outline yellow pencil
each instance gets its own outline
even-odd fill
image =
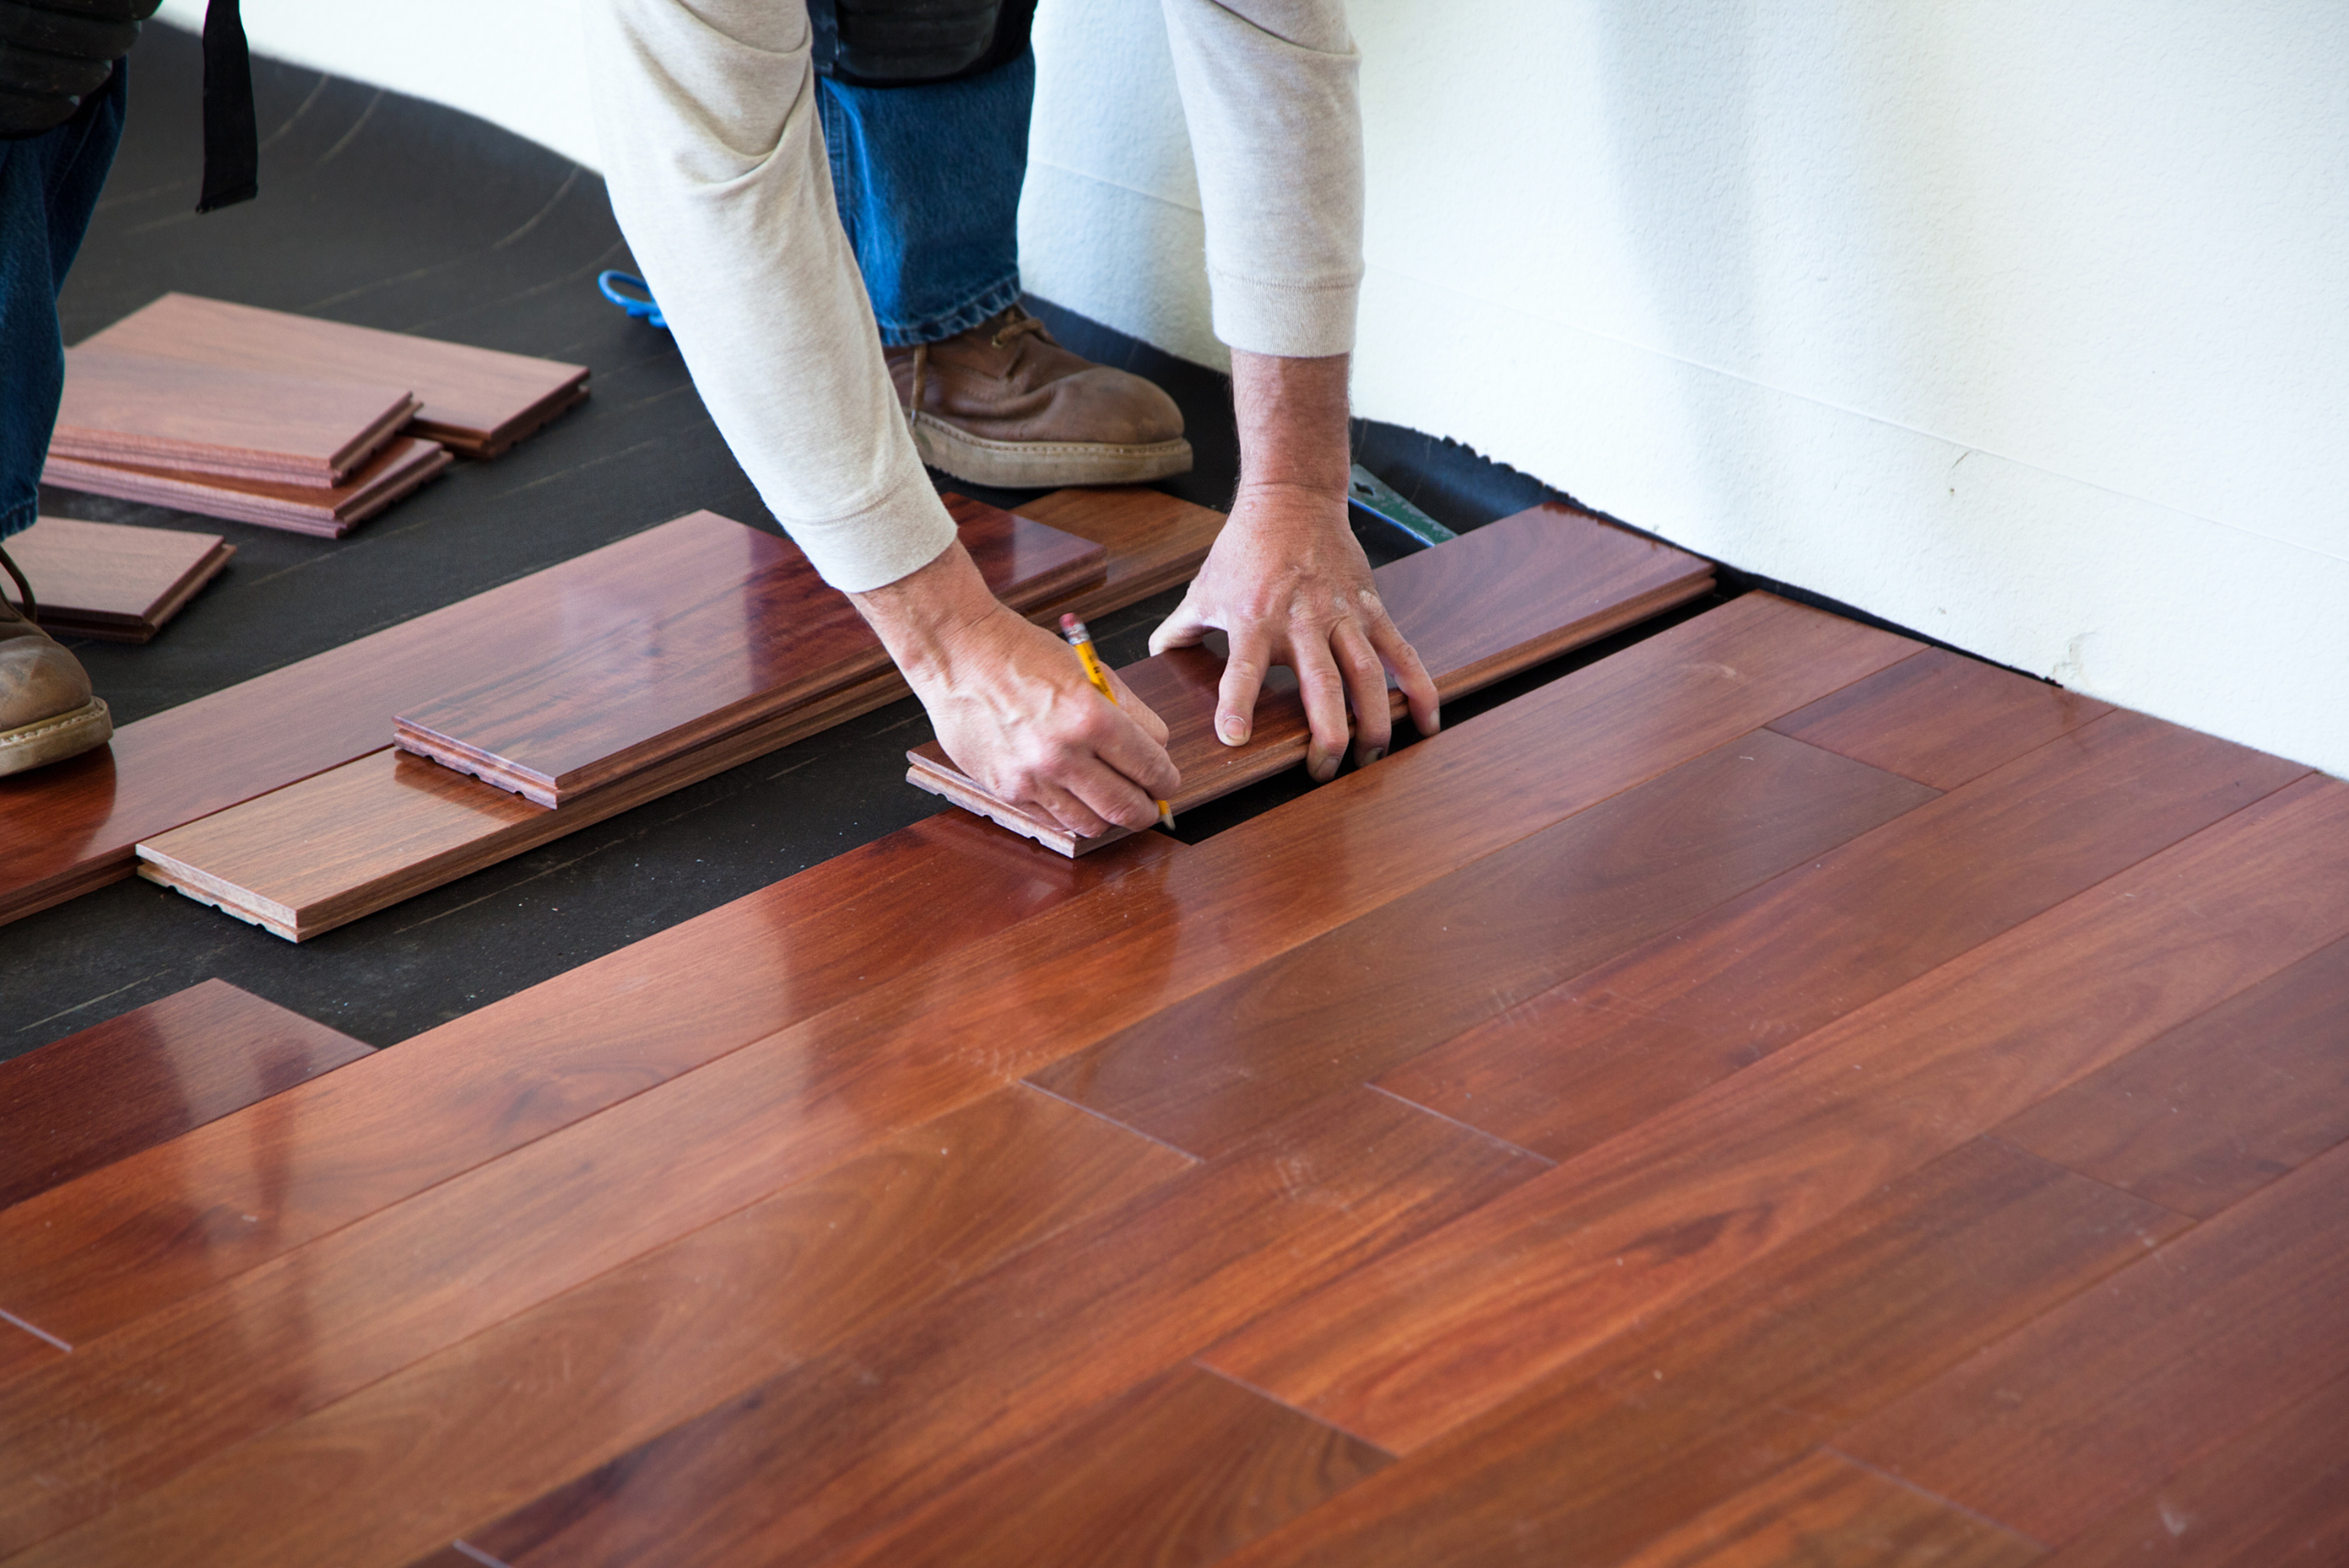
[[[1088,679],[1097,691],[1114,706],[1118,706],[1118,699],[1097,656],[1086,626],[1073,614],[1063,614],[1061,618],[1062,628],[1066,639],[1078,652]],[[1156,804],[1161,825],[1172,832],[1175,823],[1168,801],[1157,800]]]

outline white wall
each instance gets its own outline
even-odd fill
[[[1840,599],[2065,684],[2349,775],[2349,8],[2333,0],[1813,1],[1768,6],[1624,0],[1353,0],[1364,71],[1371,195],[1369,263],[1354,396],[1361,414],[1458,439],[1687,547]],[[1045,0],[1039,20],[1040,99],[1021,245],[1033,291],[1197,360],[1221,358],[1208,331],[1197,193],[1156,7],[1146,0]],[[444,27],[418,17],[450,0],[401,8],[246,0],[256,46],[472,108],[591,161],[567,0],[499,0]]]

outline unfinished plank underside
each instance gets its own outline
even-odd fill
[[[1381,568],[1374,573],[1382,600],[1445,697],[1456,697],[1696,597],[1712,587],[1711,563],[1553,503],[1520,513]],[[1284,668],[1266,683],[1247,743],[1227,747],[1213,730],[1222,660],[1204,647],[1171,651],[1120,669],[1119,676],[1169,727],[1168,751],[1183,779],[1170,804],[1178,814],[1295,765],[1305,757],[1308,729],[1293,674]],[[907,782],[1067,855],[1082,854],[1124,836],[1125,828],[1084,840],[972,781],[933,741],[908,752]],[[1389,690],[1395,715],[1402,713],[1401,694]]]

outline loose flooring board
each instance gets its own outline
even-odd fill
[[[85,347],[66,351],[65,381],[50,450],[88,462],[131,463],[318,487],[339,484],[406,424],[418,405],[396,381],[331,381]]]
[[[828,586],[789,540],[728,524],[737,533],[733,560],[651,571],[629,583],[607,584],[562,606],[561,629],[529,658],[401,708],[394,728],[399,746],[551,807],[886,670],[889,656],[847,596]],[[1104,547],[977,502],[949,495],[947,506],[996,595],[1023,613],[1104,577]]]
[[[2349,1378],[2337,1378],[2203,1455],[2089,1527],[2046,1560],[2049,1568],[2328,1568],[2349,1560]]]
[[[1395,1452],[1424,1445],[1638,1319],[1751,1262],[1880,1186],[2349,932],[2349,786],[2311,777],[2270,795],[1575,1158],[1464,1222],[1254,1326],[1209,1357],[1210,1365]]]
[[[324,488],[210,475],[187,471],[83,461],[51,452],[44,468],[43,484],[327,538],[339,538],[408,495],[449,467],[452,460],[439,444],[411,437],[396,437],[338,485]]]
[[[80,1175],[369,1055],[371,1047],[215,978],[0,1063],[0,1123],[9,1130],[0,1151],[0,1209],[16,1205]]]
[[[472,457],[494,457],[587,395],[588,370],[584,367],[174,293],[166,295],[85,340],[84,345],[224,367],[362,383],[385,382],[405,386],[422,403],[409,422],[409,431]]]
[[[1554,504],[1525,511],[1378,569],[1374,574],[1383,601],[1399,630],[1412,642],[1442,696],[1461,695],[1710,591],[1711,563]],[[1131,692],[1169,725],[1168,751],[1183,778],[1170,804],[1178,814],[1297,764],[1306,753],[1308,731],[1292,673],[1281,669],[1264,686],[1248,743],[1227,747],[1213,731],[1222,661],[1204,647],[1171,651],[1119,671]],[[1083,840],[994,795],[963,773],[933,741],[908,752],[908,782],[1068,855],[1083,854],[1122,835],[1122,828]],[[1389,697],[1399,716],[1400,693]]]
[[[32,527],[5,540],[5,549],[28,580],[37,601],[40,625],[53,635],[144,644],[221,570],[236,550],[219,535],[41,517]],[[18,599],[13,581],[0,581],[0,589],[13,604]]]
[[[0,780],[0,922],[135,873],[137,842],[384,748],[399,710],[479,680],[481,671],[529,665],[567,636],[567,614],[617,594],[641,578],[738,570],[750,529],[706,513],[691,515],[338,648],[117,729],[109,744],[77,759]],[[1000,583],[1007,561],[983,556],[980,570]]]
[[[95,1338],[271,1262],[318,1237],[979,942],[1000,938],[1003,929],[1188,851],[1165,835],[1142,837],[1109,854],[1075,863],[945,812],[411,1039],[335,1078],[279,1095],[263,1116],[228,1117],[0,1216],[0,1307],[56,1327],[72,1342]],[[141,1218],[183,1206],[255,1218],[236,1228],[174,1228],[159,1236]]]
[[[2349,1370],[2349,1148],[2316,1159],[1875,1414],[1836,1440],[1839,1450],[2048,1543],[2062,1543],[2213,1448]]]
[[[1235,1568],[1419,1568],[1431,1562],[1615,1562],[1798,1462],[1837,1431],[2143,1256],[2148,1247],[2185,1229],[2185,1219],[1987,1140],[1975,1140],[1876,1192],[1834,1219],[1595,1349],[1489,1412],[1227,1561]]]
[[[1151,489],[1123,487],[1063,489],[1022,506],[1020,515],[1103,545],[1108,552],[1105,581],[1052,606],[1054,614],[1072,613],[1087,619],[1135,603],[1193,579],[1219,533],[1226,515]]]
[[[2302,776],[2299,766],[2134,713],[2114,713],[2032,751],[1884,827],[1787,873],[1692,922],[1595,968],[1381,1076],[1381,1086],[1558,1159],[1585,1151]]]
[[[1381,1072],[1539,994],[1553,983],[1681,925],[1715,905],[1936,797],[1929,788],[1759,729],[1512,844],[1210,989],[1172,1005],[1036,1074],[1037,1084],[1196,1154],[1213,1154],[1288,1109]]]

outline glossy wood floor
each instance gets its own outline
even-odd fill
[[[62,1042],[0,1071],[0,1102],[75,1107],[0,1220],[0,1558],[39,1564],[2339,1564],[2349,1541],[2349,787],[2293,765],[1756,594],[1722,604],[1197,845],[1145,833],[1074,861],[952,811],[375,1054],[288,1040],[284,1081],[158,1116],[153,1094],[90,1095],[109,1037]],[[249,1055],[262,1020],[233,993],[189,995],[131,1079]]]

